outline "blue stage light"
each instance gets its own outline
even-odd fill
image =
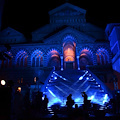
[[[105,94],[103,100],[104,98],[103,103],[103,104],[108,101],[108,94]]]
[[[81,101],[80,98],[76,98],[75,101],[76,102],[80,102]]]
[[[57,78],[57,76],[54,76],[55,81]]]
[[[83,76],[82,76],[78,79],[81,80],[83,79]]]
[[[62,76],[60,76],[58,77],[62,78]]]
[[[94,96],[93,94],[90,98],[91,101],[94,97]]]
[[[66,80],[66,78],[63,78],[63,80]]]
[[[89,77],[87,77],[86,80],[89,80]]]
[[[53,77],[53,74],[50,76]]]
[[[55,104],[62,104],[62,101],[60,99],[56,97],[57,98],[51,98],[50,102],[48,103],[48,107],[49,107]]]
[[[53,97],[57,97],[56,96],[49,88],[48,90],[51,94]]]
[[[91,74],[88,75],[91,76]]]
[[[100,87],[100,85],[97,86]]]

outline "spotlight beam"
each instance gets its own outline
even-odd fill
[[[67,85],[61,82],[60,81],[61,84],[75,92],[76,92],[76,91]]]
[[[91,86],[90,84],[84,91],[85,92],[87,92]]]
[[[63,93],[67,95],[67,93],[65,92],[59,87],[55,85],[55,87]]]
[[[105,94],[103,98],[100,99],[103,99],[103,105],[106,101],[107,103],[108,95],[108,94]]]
[[[87,70],[83,75],[82,77],[84,77],[88,72]]]
[[[92,101],[95,97],[97,92],[93,92],[95,93],[89,98],[87,99],[90,99]]]
[[[57,97],[56,96],[49,88],[48,90],[53,97]]]
[[[87,70],[83,75],[79,77],[79,78],[73,85],[73,86],[77,84],[80,80],[82,80],[84,76],[89,72]]]
[[[69,82],[67,79],[59,75],[55,72],[53,73],[60,78],[65,81],[68,81]]]
[[[85,80],[78,88],[77,90],[78,90],[89,80]]]

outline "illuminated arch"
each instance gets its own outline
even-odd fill
[[[13,57],[11,52],[6,52],[4,53],[8,56],[4,56],[6,60],[2,60],[2,64],[1,67],[12,67],[12,59]]]
[[[76,45],[74,37],[70,35],[68,35],[64,38],[63,42],[64,40],[63,45],[63,50],[64,62],[71,62],[69,61],[74,62],[75,60],[75,54],[76,50],[75,52],[76,48]]]
[[[43,65],[43,54],[40,50],[36,50],[32,53],[31,58],[31,66],[34,67],[42,67]]]
[[[27,53],[23,50],[22,50],[18,52],[16,56],[16,65],[20,67],[24,67],[22,66],[27,67],[27,57],[28,57]]]
[[[108,64],[109,60],[109,55],[106,49],[104,48],[99,48],[97,51],[96,55],[97,57],[97,64],[99,65],[103,65]]]
[[[52,67],[55,66],[57,70],[58,69],[60,68],[60,55],[58,51],[54,49],[52,49],[52,51],[51,49],[47,55],[48,59],[48,67]]]
[[[84,68],[88,65],[93,65],[93,55],[91,51],[92,50],[87,49],[89,48],[85,48],[83,49],[82,49],[80,53],[79,60],[80,68]]]

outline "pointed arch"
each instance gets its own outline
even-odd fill
[[[23,67],[27,67],[27,59],[28,55],[27,52],[26,52],[23,50],[22,50],[18,52],[16,56],[16,66]]]
[[[86,48],[88,47],[84,48],[80,51],[79,62],[80,68],[83,69],[88,65],[93,65],[93,55],[92,51],[88,48]]]
[[[98,49],[96,53],[97,59],[97,64],[100,65],[104,65],[109,63],[109,56],[108,52],[104,47],[103,49],[102,47]]]
[[[43,52],[39,51],[41,50],[36,50],[32,53],[31,58],[31,66],[34,67],[42,67],[43,65]]]
[[[55,66],[57,70],[58,69],[60,68],[61,59],[60,61],[60,56],[59,52],[55,49],[53,49],[49,51],[47,55],[48,61],[47,67],[48,65],[48,67],[52,67]]]
[[[63,40],[63,52],[64,60],[65,62],[70,61],[74,62],[75,60],[76,44],[75,39],[74,37],[70,35],[66,35]]]
[[[7,53],[6,51],[4,56],[6,60],[2,60],[1,68],[2,67],[3,68],[4,67],[8,68],[6,67],[12,67],[12,57],[13,59],[12,53],[7,51]]]
[[[71,69],[75,68],[76,64],[75,62],[76,58],[76,45],[75,38],[71,35],[69,34],[65,36],[63,40],[63,54],[64,68],[66,69],[70,69],[73,68]]]

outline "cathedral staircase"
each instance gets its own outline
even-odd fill
[[[59,104],[64,106],[66,103],[66,99],[69,94],[72,94],[72,98],[74,99],[75,103],[80,105],[83,104],[83,98],[81,93],[83,92],[83,91],[87,93],[88,97],[88,98],[91,102],[92,103],[103,105],[104,103],[109,101],[110,98],[112,98],[112,93],[110,89],[94,74],[89,70],[67,70],[59,71],[61,70],[56,71],[54,70],[49,77],[49,80],[47,80],[46,88],[45,93],[48,96],[49,100],[49,106],[53,105],[54,104]]]

